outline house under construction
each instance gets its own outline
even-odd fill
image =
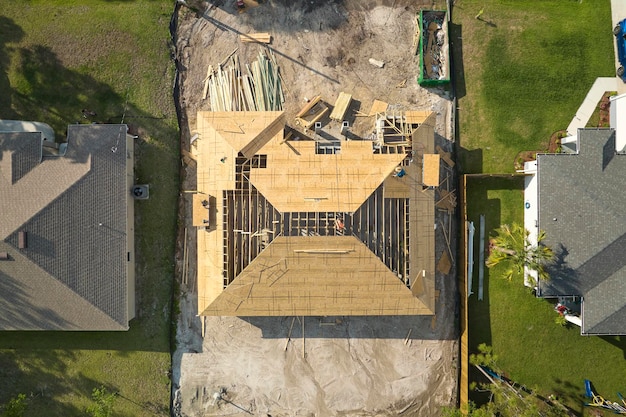
[[[283,112],[198,112],[197,125],[198,139],[193,143],[192,151],[197,161],[197,189],[193,195],[193,223],[197,228],[198,256],[198,307],[200,315],[241,316],[434,315],[435,295],[435,189],[439,184],[439,155],[434,152],[435,113],[429,112],[376,113],[373,140],[339,140],[331,144],[318,140],[292,139],[293,135],[285,134],[285,116]]]

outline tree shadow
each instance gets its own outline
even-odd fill
[[[3,118],[13,118],[11,95],[6,93],[12,90],[8,76],[8,72],[11,62],[10,55],[14,49],[7,44],[19,42],[24,36],[24,32],[20,26],[16,24],[12,19],[4,16],[0,16],[0,90],[3,92],[0,96],[0,109],[3,109]]]
[[[25,351],[5,350],[0,353],[0,405],[5,403],[19,394],[26,394],[26,415],[74,416],[85,415],[85,411],[66,401],[59,401],[59,398],[75,396],[83,398],[91,398],[92,389],[102,386],[100,382],[80,372],[76,374],[72,373],[67,364],[80,359],[76,353],[68,350],[35,350]],[[118,391],[117,386],[105,385],[107,392],[114,393]],[[131,417],[127,413],[114,412],[112,416],[121,417]]]
[[[584,389],[582,384],[576,385],[569,381],[554,377],[553,379],[552,389],[556,397],[561,400],[560,403],[576,404],[580,404],[580,408],[576,410],[569,409],[577,416],[584,416],[584,404],[581,400],[581,391]]]
[[[477,174],[482,172],[483,162],[483,149],[472,149],[472,150],[461,147],[456,143],[457,151],[458,171],[464,174]],[[456,121],[458,125],[458,117]]]

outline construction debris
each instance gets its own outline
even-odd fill
[[[452,266],[450,257],[446,251],[443,251],[441,256],[437,264],[437,270],[442,273],[446,275],[450,273],[451,267]]]
[[[379,68],[383,68],[385,64],[384,61],[377,60],[372,58],[370,58],[369,61],[369,63]]]
[[[420,64],[421,69],[418,80],[421,85],[428,85],[449,82],[449,68],[448,55],[449,51],[447,31],[447,17],[445,11],[420,10],[421,30],[417,29],[421,34],[421,46],[420,51],[421,55]]]
[[[317,122],[321,120],[321,119],[328,110],[328,108],[325,104],[321,99],[321,95],[317,95],[317,96],[308,102],[295,117],[296,124],[297,124],[303,127],[305,131],[310,129]]]
[[[245,63],[244,72],[235,51],[225,60],[231,64],[226,67],[226,62],[218,64],[217,68],[209,67],[202,97],[209,96],[211,111],[280,111],[285,100],[278,65],[270,49],[268,55],[262,51],[259,52],[258,59],[249,65]]]
[[[455,208],[457,203],[456,198],[454,191],[448,191],[440,188],[440,199],[434,204],[438,209],[445,210],[449,212],[453,212]]]
[[[455,162],[451,159],[451,155],[450,152],[447,152],[440,147],[442,146],[437,145],[436,148],[437,151],[441,157],[448,166],[453,167],[455,166]]]

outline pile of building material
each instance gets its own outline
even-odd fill
[[[423,32],[424,42],[426,46],[424,50],[424,68],[429,79],[436,79],[445,78],[445,56],[441,53],[444,39],[444,33],[442,30],[442,25],[434,19],[427,23],[426,27],[429,29]]]
[[[318,95],[311,100],[296,114],[295,118],[296,124],[304,128],[305,132],[311,129],[312,126],[317,122],[321,120],[328,110],[328,106],[322,101],[321,95]]]
[[[209,98],[210,106],[212,111],[281,111],[285,100],[282,88],[282,81],[274,55],[271,50],[266,53],[259,51],[258,59],[250,64],[245,64],[244,71],[237,55],[233,53],[224,63],[218,64],[216,68],[209,66],[203,92],[203,99]]]
[[[421,69],[418,81],[423,85],[433,84],[437,84],[449,81],[448,42],[447,29],[447,16],[445,11],[421,10],[418,21],[421,26],[416,29],[416,34],[420,33],[421,39],[421,54],[420,65]]]

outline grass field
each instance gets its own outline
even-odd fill
[[[547,0],[543,1],[464,1],[456,1],[453,11],[454,31],[451,35],[455,52],[455,63],[462,61],[463,75],[457,85],[459,108],[461,147],[475,154],[463,152],[461,162],[465,172],[512,172],[515,155],[522,150],[541,150],[546,148],[551,132],[566,128],[597,76],[614,76],[610,5],[608,0],[589,2]],[[485,10],[480,20],[474,18],[481,8]]]
[[[177,122],[172,98],[173,68],[169,58],[169,22],[173,7],[170,1],[34,1],[18,3],[0,0],[0,118],[42,121],[52,125],[58,138],[64,137],[68,123],[88,122],[82,118],[81,109],[96,111],[95,121],[118,123],[124,121],[140,136],[135,145],[137,182],[151,184],[150,199],[136,203],[137,318],[132,321],[130,331],[120,333],[0,332],[0,404],[20,392],[28,395],[28,416],[67,416],[84,415],[92,389],[102,385],[119,394],[115,404],[115,416],[140,416],[169,415],[170,324],[175,242],[179,155]]]
[[[457,74],[460,164],[464,173],[513,173],[513,163],[518,152],[526,150],[546,150],[550,135],[555,131],[566,128],[596,77],[614,75],[610,1],[464,1],[455,2],[451,31]],[[485,271],[485,301],[478,301],[474,296],[470,298],[470,352],[482,341],[493,346],[501,367],[513,379],[546,394],[556,394],[581,416],[590,414],[583,407],[583,379],[588,378],[605,397],[617,400],[616,392],[626,390],[623,376],[626,372],[626,341],[619,338],[581,337],[578,328],[566,328],[556,325],[552,303],[533,298],[520,282],[509,282],[498,277],[500,270]],[[489,179],[471,179],[468,188],[468,215],[478,228],[478,214],[486,214],[488,233],[501,224],[523,221],[523,184],[521,180]],[[474,18],[482,8],[481,20]]]

